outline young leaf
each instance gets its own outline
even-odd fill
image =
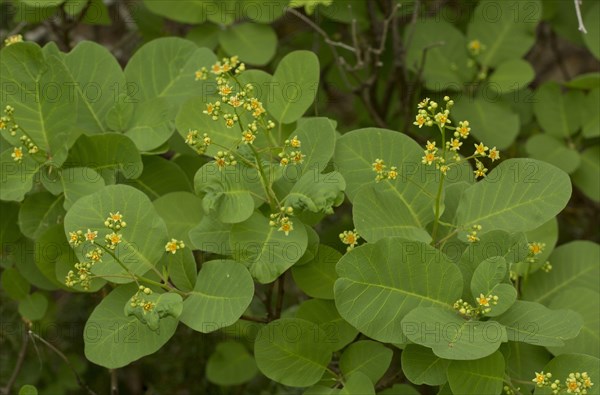
[[[351,344],[345,349],[339,361],[341,371],[345,377],[352,377],[356,372],[360,372],[364,374],[368,377],[372,384],[376,384],[387,371],[392,360],[393,351],[382,344],[371,340],[362,340]]]
[[[498,395],[502,393],[504,378],[505,362],[502,354],[498,351],[482,359],[471,361],[453,361],[448,368],[448,382],[453,393],[457,394],[472,395]]]
[[[232,225],[230,236],[230,244],[233,251],[233,257],[246,265],[255,280],[263,284],[272,282],[301,258],[307,247],[308,240],[305,228],[299,224],[295,225],[293,230],[286,236],[284,232],[275,227],[269,225],[269,219],[256,211],[248,220]]]
[[[457,210],[457,215],[459,226],[467,228],[475,224],[481,225],[485,232],[496,229],[505,230],[513,232],[528,231],[541,225],[556,215],[566,206],[571,194],[571,185],[568,175],[552,165],[532,159],[510,159],[503,162],[490,173],[485,179],[470,187],[463,194]]]
[[[477,299],[481,294],[485,297],[491,295],[498,298],[494,305],[490,305],[491,311],[484,314],[487,316],[492,317],[500,315],[510,308],[517,299],[517,291],[512,284],[502,283],[506,277],[507,267],[505,260],[501,257],[493,257],[481,262],[474,272],[471,282],[471,292],[474,299]]]
[[[325,342],[326,335],[318,325],[305,320],[294,318],[283,318],[269,323],[260,330],[255,341],[254,350],[257,366],[265,376],[284,385],[298,387],[308,387],[319,381],[331,359],[331,350]]]
[[[246,309],[250,303],[254,294],[254,285],[248,271],[238,262],[227,260],[218,260],[204,263],[198,275],[194,290],[190,292],[190,296],[184,301],[182,313],[180,317],[181,322],[195,330],[204,333],[209,333],[236,322]]]
[[[547,82],[539,88],[536,93],[537,100],[534,103],[534,111],[538,122],[546,133],[557,138],[565,138],[575,133],[582,126],[582,118],[581,109],[584,101],[582,92],[573,90],[563,95],[561,86],[557,83],[553,82]]]
[[[507,341],[507,333],[503,326],[494,321],[476,321],[463,319],[457,312],[439,307],[417,307],[407,314],[402,321],[402,329],[404,334],[410,341],[432,349],[434,354],[444,359],[461,360],[476,360],[490,355],[500,347],[501,343]]]
[[[419,385],[425,384],[431,386],[442,385],[448,381],[446,375],[450,360],[443,359],[437,356],[428,348],[415,344],[410,344],[402,351],[401,358],[401,363],[402,369],[408,380],[413,383]]]
[[[274,88],[272,100],[267,105],[269,113],[279,122],[284,124],[291,123],[299,119],[312,104],[317,93],[319,81],[319,62],[317,57],[313,52],[307,51],[294,51],[283,58],[279,64],[274,74],[272,82]]]
[[[335,283],[335,302],[341,316],[364,334],[378,341],[394,343],[401,343],[405,340],[401,332],[401,320],[412,310],[420,306],[435,306],[450,310],[452,305],[460,296],[462,289],[462,280],[459,269],[446,257],[436,249],[424,243],[404,240],[399,238],[384,238],[373,244],[369,243],[356,248],[344,255],[337,265],[338,279]]]
[[[551,310],[538,303],[523,301],[517,301],[507,312],[495,318],[497,322],[505,326],[510,341],[519,341],[535,345],[548,346],[564,346],[564,340],[575,338],[579,333],[582,327],[583,323],[581,316],[573,311],[567,310]]]
[[[142,323],[135,316],[127,316],[123,314],[123,308],[137,290],[134,284],[120,286],[115,289],[97,305],[86,323],[84,330],[85,356],[89,361],[104,367],[115,369],[126,365],[147,355],[153,354],[165,344],[174,334],[178,323],[177,319],[171,316],[166,316],[160,320],[158,330],[154,331]]]
[[[260,66],[266,64],[272,59],[275,54],[277,43],[277,35],[271,26],[253,23],[240,23],[229,27],[219,33],[219,42],[223,50],[231,56],[238,55],[241,61],[254,65]]]
[[[249,381],[258,373],[255,360],[243,344],[235,341],[225,341],[217,344],[216,348],[207,361],[206,370],[206,377],[209,381],[218,385],[227,386],[239,385]]]

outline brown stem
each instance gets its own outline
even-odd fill
[[[278,290],[276,306],[275,311],[275,316],[276,318],[280,318],[283,305],[285,289],[285,277],[286,273],[284,272],[278,279]]]
[[[28,339],[27,332],[23,332],[23,338],[21,346],[14,369],[8,381],[4,387],[0,391],[1,395],[9,395],[14,384],[19,374],[23,364],[26,354],[28,346]]]
[[[117,369],[109,369],[110,374],[111,378],[111,395],[119,395],[118,378],[118,374]]]

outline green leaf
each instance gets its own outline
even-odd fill
[[[223,386],[230,386],[243,384],[251,380],[258,372],[255,360],[243,344],[235,341],[225,341],[217,344],[215,351],[210,356],[207,362],[206,369],[206,378],[212,383]]]
[[[275,227],[269,225],[269,219],[256,211],[248,220],[232,225],[230,236],[230,244],[233,251],[234,259],[238,260],[247,266],[254,279],[263,284],[272,282],[301,258],[307,247],[308,239],[306,231],[302,224],[296,224],[291,232],[286,236],[284,232],[280,231]]]
[[[591,199],[600,203],[600,145],[595,145],[584,150],[581,154],[581,165],[578,169],[572,176],[573,183],[587,196]]]
[[[271,26],[247,22],[230,26],[226,29],[221,31],[219,35],[219,42],[223,50],[231,56],[238,55],[241,61],[254,65],[261,66],[266,64],[272,59],[275,54],[277,43],[277,35]]]
[[[341,395],[352,395],[356,394],[367,395],[375,395],[375,391],[374,384],[367,375],[362,372],[356,372],[349,376],[344,386],[339,393]]]
[[[45,315],[47,311],[48,307],[48,299],[45,295],[40,292],[35,292],[27,296],[19,301],[18,310],[20,315],[25,318],[31,321],[38,321],[42,319]]]
[[[561,86],[555,82],[547,82],[538,88],[536,92],[536,100],[534,103],[534,111],[537,121],[544,130],[548,134],[558,138],[565,138],[575,133],[582,126],[582,120],[581,107],[583,103],[583,94],[579,91],[570,91],[565,94],[562,93]]]
[[[108,113],[113,106],[119,91],[125,84],[125,78],[120,65],[107,48],[90,41],[79,42],[72,51],[64,56],[64,61],[71,77],[75,83],[72,88],[77,96],[76,112],[77,116],[77,126],[87,133],[102,133],[106,131],[105,119]],[[96,7],[95,14],[99,11]]]
[[[482,294],[485,296],[492,295],[499,297],[496,303],[490,306],[491,311],[485,314],[486,316],[493,317],[497,316],[503,313],[513,305],[517,298],[517,291],[513,285],[508,283],[502,283],[506,276],[507,268],[506,261],[501,257],[493,257],[481,262],[473,274],[471,282],[471,292],[474,300]]]
[[[76,201],[82,197],[96,192],[105,186],[105,182],[101,175],[91,168],[83,167],[77,167],[60,170],[59,180],[64,194],[64,201],[63,206],[65,210],[69,210]]]
[[[600,359],[588,355],[574,354],[565,354],[558,356],[550,361],[540,370],[544,372],[552,372],[552,380],[559,379],[564,386],[565,381],[571,373],[580,372],[580,373],[587,372],[590,377],[592,382],[596,384],[587,390],[587,394],[592,395],[599,395],[600,391],[597,385],[597,378],[600,377]],[[553,392],[550,387],[541,388],[535,387],[534,395],[549,395]],[[535,377],[534,373],[531,377]]]
[[[271,322],[260,330],[255,341],[254,350],[257,365],[260,371],[270,379],[287,386],[302,387],[308,387],[319,381],[331,359],[332,355],[330,349],[325,342],[326,334],[320,329],[318,324],[295,318],[283,318]]]
[[[402,351],[401,358],[401,362],[402,370],[410,382],[419,385],[425,384],[431,386],[442,385],[447,382],[446,373],[449,365],[451,361],[440,358],[433,353],[431,349],[414,344],[410,344]]]
[[[448,381],[453,393],[457,394],[474,395],[497,395],[501,394],[503,388],[505,364],[504,358],[500,352],[496,352],[482,359],[471,361],[453,361],[448,368]]]
[[[404,42],[407,47],[406,62],[411,71],[416,72],[422,68],[422,76],[428,89],[435,91],[451,90],[458,91],[463,89],[463,83],[469,79],[469,72],[466,66],[467,52],[467,45],[465,37],[454,25],[440,18],[425,19],[419,18],[415,23],[410,25],[406,30]]]
[[[587,354],[596,357],[600,357],[600,319],[597,312],[600,311],[600,293],[584,288],[576,287],[574,288],[564,289],[553,298],[549,305],[550,309],[569,309],[579,313],[583,320],[583,326],[581,331],[578,336],[573,339],[565,341],[565,346],[561,347],[549,347],[548,349],[555,355],[559,355],[567,353],[574,353]]]
[[[497,229],[515,232],[531,230],[541,225],[557,215],[566,205],[571,195],[571,187],[568,175],[552,165],[532,159],[509,159],[501,163],[483,180],[465,190],[458,207],[457,214],[459,226],[463,228],[468,228],[472,225],[477,224],[482,226],[484,232]]]
[[[134,142],[138,150],[142,152],[150,152],[156,149],[169,140],[174,131],[173,125],[171,121],[169,102],[166,97],[157,97],[137,104],[134,108],[124,133],[128,137]]]
[[[22,235],[19,229],[17,220],[19,211],[19,206],[17,203],[0,201],[0,217],[3,219],[0,222],[0,245],[5,246],[16,242]]]
[[[600,137],[600,114],[594,111],[600,99],[600,87],[597,87],[589,92],[585,99],[583,104],[584,108],[583,110],[585,115],[582,121],[583,131],[582,129],[582,134],[585,138],[589,138]],[[600,81],[600,73],[598,73],[598,80]],[[599,81],[598,85],[600,85]]]
[[[343,192],[346,186],[345,180],[341,174],[337,172],[333,172],[325,174],[317,174],[307,173],[300,178],[294,185],[289,193],[283,200],[284,206],[290,206],[299,211],[309,211],[315,213],[333,214],[333,208],[339,200],[340,194],[343,199]]]
[[[129,180],[123,180],[122,182],[135,187],[146,194],[152,200],[156,200],[165,195],[176,192],[191,192],[192,190],[190,183],[182,169],[172,161],[163,158],[159,156],[142,156],[143,172],[139,177]]]
[[[47,192],[43,191],[28,196],[20,207],[18,221],[21,232],[26,236],[32,239],[36,239],[50,227],[56,224],[61,223],[65,215],[65,211],[63,208],[63,196],[56,197]]]
[[[203,0],[179,0],[177,7],[173,7],[172,2],[167,0],[144,0],[144,4],[152,12],[176,21],[189,24],[195,24],[204,22],[206,19],[206,2]]]
[[[19,273],[33,286],[39,289],[51,291],[57,289],[56,285],[46,278],[38,268],[34,259],[35,249],[36,247],[31,239],[22,236],[20,239],[9,246],[4,246],[0,259],[0,267],[5,268],[14,267],[18,269]]]
[[[174,334],[178,323],[177,319],[171,316],[167,316],[160,320],[158,330],[154,331],[142,323],[135,316],[124,316],[123,308],[137,290],[134,284],[119,286],[100,302],[89,317],[84,328],[85,357],[91,362],[107,368],[114,369],[124,366],[147,355],[153,354],[161,348]]]
[[[584,23],[587,30],[587,34],[583,34],[583,39],[586,45],[589,50],[596,58],[596,59],[600,59],[600,25],[597,20],[600,20],[600,5],[596,4],[588,10],[584,17]]]
[[[18,395],[38,395],[38,391],[36,387],[32,385],[26,384],[28,385],[23,385],[19,390],[19,391]]]
[[[499,256],[505,259],[508,265],[523,261],[527,257],[529,252],[527,239],[523,233],[514,234],[510,234],[504,231],[495,230],[484,234],[480,237],[480,241],[475,243],[470,243],[461,256],[458,265],[463,276],[464,284],[464,294],[468,296],[471,292],[469,287],[471,283],[473,274],[479,264],[486,259]]]
[[[600,88],[600,72],[590,72],[577,75],[569,81],[565,82],[564,85],[569,88],[586,90],[590,89],[594,90],[591,92],[598,92],[598,88]]]
[[[438,250],[422,242],[407,241],[399,238],[384,238],[373,244],[369,243],[356,248],[344,255],[337,265],[337,271],[340,278],[335,283],[335,297],[336,305],[342,317],[366,335],[378,341],[394,343],[401,343],[405,340],[401,332],[401,320],[412,310],[420,306],[436,306],[449,309],[460,296],[462,288],[462,279],[458,268]]]
[[[549,353],[544,347],[531,345],[526,343],[518,342],[509,342],[503,345],[501,349],[504,355],[507,369],[507,373],[513,382],[524,386],[523,390],[529,392],[535,388],[535,384],[531,380],[533,376],[532,373],[537,371],[549,361],[551,357]]]
[[[477,59],[482,65],[494,67],[507,60],[521,58],[528,52],[535,42],[535,30],[541,15],[541,4],[538,0],[522,3],[496,2],[492,0],[485,0],[480,2],[473,12],[473,16],[467,30],[468,40],[479,40],[485,47]]]
[[[37,162],[29,155],[25,155],[24,159],[19,163],[15,162],[12,157],[13,149],[7,149],[0,154],[0,185],[0,199],[6,201],[22,201],[27,193],[32,189],[34,177],[42,167],[42,164]]]
[[[195,72],[203,67],[208,68],[217,61],[215,55],[208,48],[199,48],[193,43],[187,40],[175,37],[168,37],[154,40],[143,46],[131,57],[125,69],[125,74],[127,81],[137,88],[133,98],[138,102],[142,102],[159,97],[167,98],[169,105],[180,105],[190,97],[202,95],[202,83],[195,80]]]
[[[295,265],[292,269],[292,275],[297,286],[305,293],[313,298],[330,299],[334,299],[334,285],[337,275],[335,267],[342,256],[338,251],[326,245],[321,244],[318,248],[317,253],[314,258],[304,265]]]
[[[540,269],[546,262],[554,248],[558,239],[558,222],[556,218],[554,218],[537,228],[526,233],[527,241],[532,242],[544,243],[546,246],[539,254],[535,256],[535,262],[531,263],[525,258],[511,266],[511,271],[512,271],[524,277],[528,273],[533,273]]]
[[[520,90],[527,87],[529,84],[535,78],[535,72],[532,66],[527,61],[520,59],[510,59],[500,64],[493,72],[488,81],[489,87],[493,90],[501,94],[506,94],[510,92]]]
[[[326,168],[334,153],[336,141],[335,122],[327,118],[319,117],[314,118],[302,118],[298,120],[297,127],[290,137],[297,136],[301,142],[302,153],[306,156],[303,163],[293,167],[300,170],[300,175],[310,172],[317,174],[322,173]],[[294,177],[286,172],[283,177],[293,179]],[[292,168],[287,167],[286,171]]]
[[[202,206],[202,201],[190,192],[174,192],[161,196],[152,202],[159,216],[165,221],[169,236],[183,241],[187,245],[192,245],[188,235],[189,231],[200,223],[203,217]]]
[[[368,377],[372,384],[376,384],[378,380],[382,377],[388,369],[392,360],[393,351],[382,344],[374,341],[366,340],[362,340],[351,344],[345,349],[339,361],[341,372],[348,378],[353,376],[356,372],[360,372],[364,374]]]
[[[182,311],[182,298],[179,294],[173,293],[152,293],[143,297],[145,301],[154,303],[155,304],[151,311],[146,311],[145,308],[138,306],[133,307],[129,301],[125,304],[124,310],[125,316],[134,316],[142,323],[146,325],[153,331],[158,331],[160,320],[168,316],[178,318]]]
[[[246,269],[240,263],[229,260],[219,260],[204,263],[198,275],[194,290],[190,292],[190,296],[184,301],[183,311],[180,317],[181,322],[195,330],[204,333],[209,333],[236,322],[249,305],[254,294],[254,285],[251,277]]]
[[[268,108],[269,112],[275,119],[281,123],[291,123],[299,119],[313,103],[317,93],[320,75],[319,70],[319,62],[317,57],[313,52],[307,51],[294,51],[283,58],[280,62],[274,74],[272,82],[273,90],[273,94],[272,101],[268,103]]]
[[[394,384],[392,387],[380,392],[377,393],[380,395],[420,395],[419,391],[413,387],[407,384]]]
[[[368,128],[350,132],[341,137],[337,143],[334,161],[347,183],[346,194],[354,204],[353,211],[354,222],[358,231],[365,240],[373,242],[387,236],[399,236],[424,241],[430,241],[429,235],[424,231],[425,225],[434,219],[434,198],[437,187],[436,176],[421,164],[422,150],[415,141],[403,134],[383,129]],[[398,167],[398,178],[394,180],[386,180],[376,183],[372,164],[377,159],[382,159],[388,168],[392,166]]]
[[[215,218],[224,223],[239,223],[247,220],[254,213],[255,205],[254,195],[262,198],[262,184],[260,174],[254,169],[238,164],[232,169],[222,170],[213,162],[209,162],[200,168],[193,180],[197,194],[204,194],[202,201],[204,212],[208,215]]]
[[[188,292],[193,290],[196,282],[197,270],[197,265],[192,250],[188,248],[184,248],[183,250],[179,251],[175,254],[169,254],[167,261],[168,274],[170,279],[177,288],[183,291]]]
[[[1,280],[2,288],[6,293],[9,297],[15,300],[21,300],[26,298],[29,294],[31,287],[26,278],[25,278],[19,273],[17,269],[13,268],[6,268],[2,273]]]
[[[523,301],[517,301],[507,312],[495,318],[500,324],[505,325],[509,340],[523,342],[535,345],[548,346],[564,346],[564,340],[575,338],[579,333],[583,324],[582,319],[580,315],[569,310],[551,310],[538,303]]]
[[[514,111],[505,103],[498,101],[492,101],[481,96],[477,96],[473,99],[464,97],[456,101],[455,105],[452,109],[453,120],[457,122],[460,120],[468,120],[474,136],[491,148],[494,146],[501,150],[509,147],[515,140],[519,132],[520,123],[518,114]],[[465,144],[464,149],[474,149],[473,146],[470,147]],[[498,125],[502,125],[500,133]]]
[[[475,360],[488,356],[498,349],[501,343],[507,341],[507,333],[503,326],[494,321],[479,321],[465,320],[454,311],[438,307],[417,307],[407,314],[402,321],[402,329],[406,337],[414,343],[431,348],[434,354],[444,359],[463,360]]]
[[[350,343],[357,335],[358,331],[345,321],[341,317],[337,311],[334,302],[327,300],[311,299],[301,303],[296,314],[296,318],[303,319],[318,324],[327,337],[323,340],[332,351],[338,351]]]
[[[582,287],[600,292],[600,286],[596,280],[600,276],[600,272],[598,264],[600,261],[600,245],[587,241],[574,241],[560,246],[554,250],[549,259],[553,268],[549,273],[539,271],[532,275],[527,283],[523,285],[522,292],[523,299],[543,303],[549,303],[558,293],[567,288]]]
[[[224,224],[207,216],[204,216],[199,224],[190,230],[188,234],[192,245],[198,250],[210,252],[221,255],[231,255],[232,251],[230,246],[229,237],[232,228],[232,224]]]
[[[10,105],[15,109],[14,117],[19,126],[23,129],[38,147],[52,157],[52,162],[59,166],[64,162],[69,146],[72,141],[73,130],[76,119],[76,113],[73,109],[72,97],[61,90],[73,85],[67,69],[62,61],[58,56],[52,55],[44,56],[40,47],[36,44],[29,42],[25,42],[3,48],[0,64],[0,83],[5,93],[1,99],[0,108]]]
[[[113,232],[103,224],[109,214],[119,211],[128,225],[119,232],[122,236],[122,242],[115,248],[114,253],[131,273],[141,275],[153,269],[165,253],[164,247],[168,240],[166,227],[163,221],[157,214],[149,199],[141,192],[129,186],[121,185],[108,186],[97,192],[79,199],[71,208],[64,219],[65,233],[68,237],[69,232],[80,230],[84,232],[88,229],[98,232],[97,241],[104,244],[104,236]],[[102,255],[102,262],[96,264],[91,271],[97,275],[124,276],[124,278],[110,277],[111,281],[120,283],[132,281],[131,276],[115,260],[110,254],[106,253]],[[76,249],[77,256],[84,261],[87,244],[86,243]]]
[[[205,47],[214,50],[219,43],[219,34],[221,30],[220,26],[216,24],[209,22],[204,23],[196,26],[189,30],[186,35],[185,38],[195,43],[199,47]]]
[[[128,138],[120,134],[112,133],[108,133],[100,135],[90,136],[81,135],[70,150],[66,165],[68,167],[88,167],[97,171],[109,182],[114,182],[117,170],[121,172],[126,178],[137,178],[142,173],[143,165],[140,155],[133,142]]]

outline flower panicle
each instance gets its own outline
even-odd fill
[[[270,214],[269,226],[276,228],[278,228],[277,230],[284,233],[286,237],[294,230],[293,222],[290,218],[294,213],[294,209],[290,206],[285,207],[281,207],[279,212]]]

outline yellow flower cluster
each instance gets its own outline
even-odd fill
[[[236,161],[234,156],[227,151],[218,151],[217,155],[214,158],[216,164],[219,169],[219,170],[223,170],[225,167],[229,166],[233,166],[237,165],[237,161]]]
[[[293,216],[293,207],[281,207],[279,213],[275,213],[270,215],[270,220],[269,225],[272,227],[278,227],[278,231],[284,232],[287,237],[292,230],[293,232],[293,223],[288,216]]]
[[[352,250],[358,243],[358,239],[360,238],[359,234],[355,231],[357,230],[355,229],[351,231],[345,231],[338,236],[343,244],[348,245],[347,250],[348,251]]]
[[[213,65],[210,72],[215,75],[215,79],[217,84],[217,89],[220,99],[215,102],[207,103],[206,108],[203,112],[216,121],[222,118],[228,128],[232,128],[240,121],[241,113],[245,110],[256,121],[249,124],[247,129],[242,131],[242,141],[247,144],[253,143],[256,136],[258,125],[256,122],[260,122],[262,127],[269,130],[275,127],[274,122],[265,120],[266,111],[262,103],[254,95],[254,90],[251,84],[242,85],[237,77],[240,74],[246,69],[245,64],[240,62],[238,56],[234,56],[229,58],[224,58]],[[208,76],[208,71],[204,67],[195,72],[195,80],[206,80]]]
[[[192,148],[199,154],[204,154],[212,142],[210,138],[207,133],[203,134],[202,138],[199,137],[199,132],[196,130],[192,130],[190,129],[185,139],[185,143]]]
[[[488,170],[478,158],[488,157],[493,161],[500,159],[500,154],[496,147],[490,149],[482,143],[476,144],[474,154],[465,158],[461,158],[458,152],[465,143],[460,140],[465,140],[470,134],[471,129],[469,122],[465,120],[459,122],[457,127],[450,126],[451,122],[449,118],[454,101],[445,95],[444,100],[446,104],[443,110],[440,109],[440,105],[436,102],[426,98],[418,104],[418,112],[413,124],[420,128],[424,126],[430,127],[437,125],[441,132],[445,143],[440,154],[435,142],[427,141],[422,159],[422,164],[431,165],[435,163],[437,169],[446,175],[452,164],[445,164],[446,160],[446,152],[454,152],[454,161],[457,163],[465,160],[474,159],[476,167],[474,173],[476,177],[485,177]],[[453,137],[446,141],[445,130],[453,130]]]
[[[12,35],[6,38],[4,41],[5,46],[7,47],[11,45],[16,43],[23,42],[23,36],[20,34],[16,34],[18,35]]]
[[[480,232],[483,226],[476,224],[472,226],[471,230],[467,235],[467,241],[471,243],[474,243],[480,241],[479,237],[477,235],[479,230]]]
[[[39,148],[33,141],[33,140],[22,131],[23,133],[19,140],[22,145],[13,147],[13,152],[10,154],[14,161],[19,163],[23,160],[25,153],[25,149],[30,155],[39,152]],[[11,137],[16,136],[20,126],[15,122],[14,115],[14,108],[9,105],[7,105],[4,110],[4,116],[0,117],[0,131],[8,130]]]
[[[285,166],[291,163],[295,165],[302,164],[306,155],[302,154],[300,149],[301,145],[301,142],[298,138],[298,136],[295,136],[291,139],[285,140],[283,149],[278,155],[280,159],[280,166]]]
[[[532,243],[528,243],[528,255],[526,259],[527,263],[534,263],[538,260],[537,256],[541,254],[545,248],[546,244],[542,242],[530,242]]]
[[[150,295],[153,293],[151,289],[140,285],[137,292],[132,297],[129,302],[131,307],[134,308],[138,307],[142,308],[143,313],[145,314],[152,311],[155,308],[156,304],[155,302],[149,301],[144,298],[145,295]]]
[[[372,164],[372,170],[376,173],[375,182],[379,182],[386,179],[392,180],[396,180],[398,176],[398,168],[395,166],[391,166],[387,171],[387,165],[385,165],[384,160],[377,158]]]
[[[563,384],[558,380],[551,381],[552,375],[550,372],[546,373],[542,372],[535,372],[535,376],[532,380],[536,385],[538,387],[549,387],[552,391],[553,395],[563,391],[570,394],[577,394],[586,395],[588,391],[594,384],[587,372],[578,372],[570,373]]]
[[[174,254],[178,251],[177,250],[185,248],[185,245],[183,241],[179,241],[173,238],[165,245],[165,251],[169,253]]]
[[[469,303],[461,299],[457,300],[452,307],[462,315],[468,318],[476,318],[484,314],[491,312],[493,305],[497,305],[499,298],[497,295],[490,294],[488,295],[480,294],[476,299],[477,306],[473,306]]]

